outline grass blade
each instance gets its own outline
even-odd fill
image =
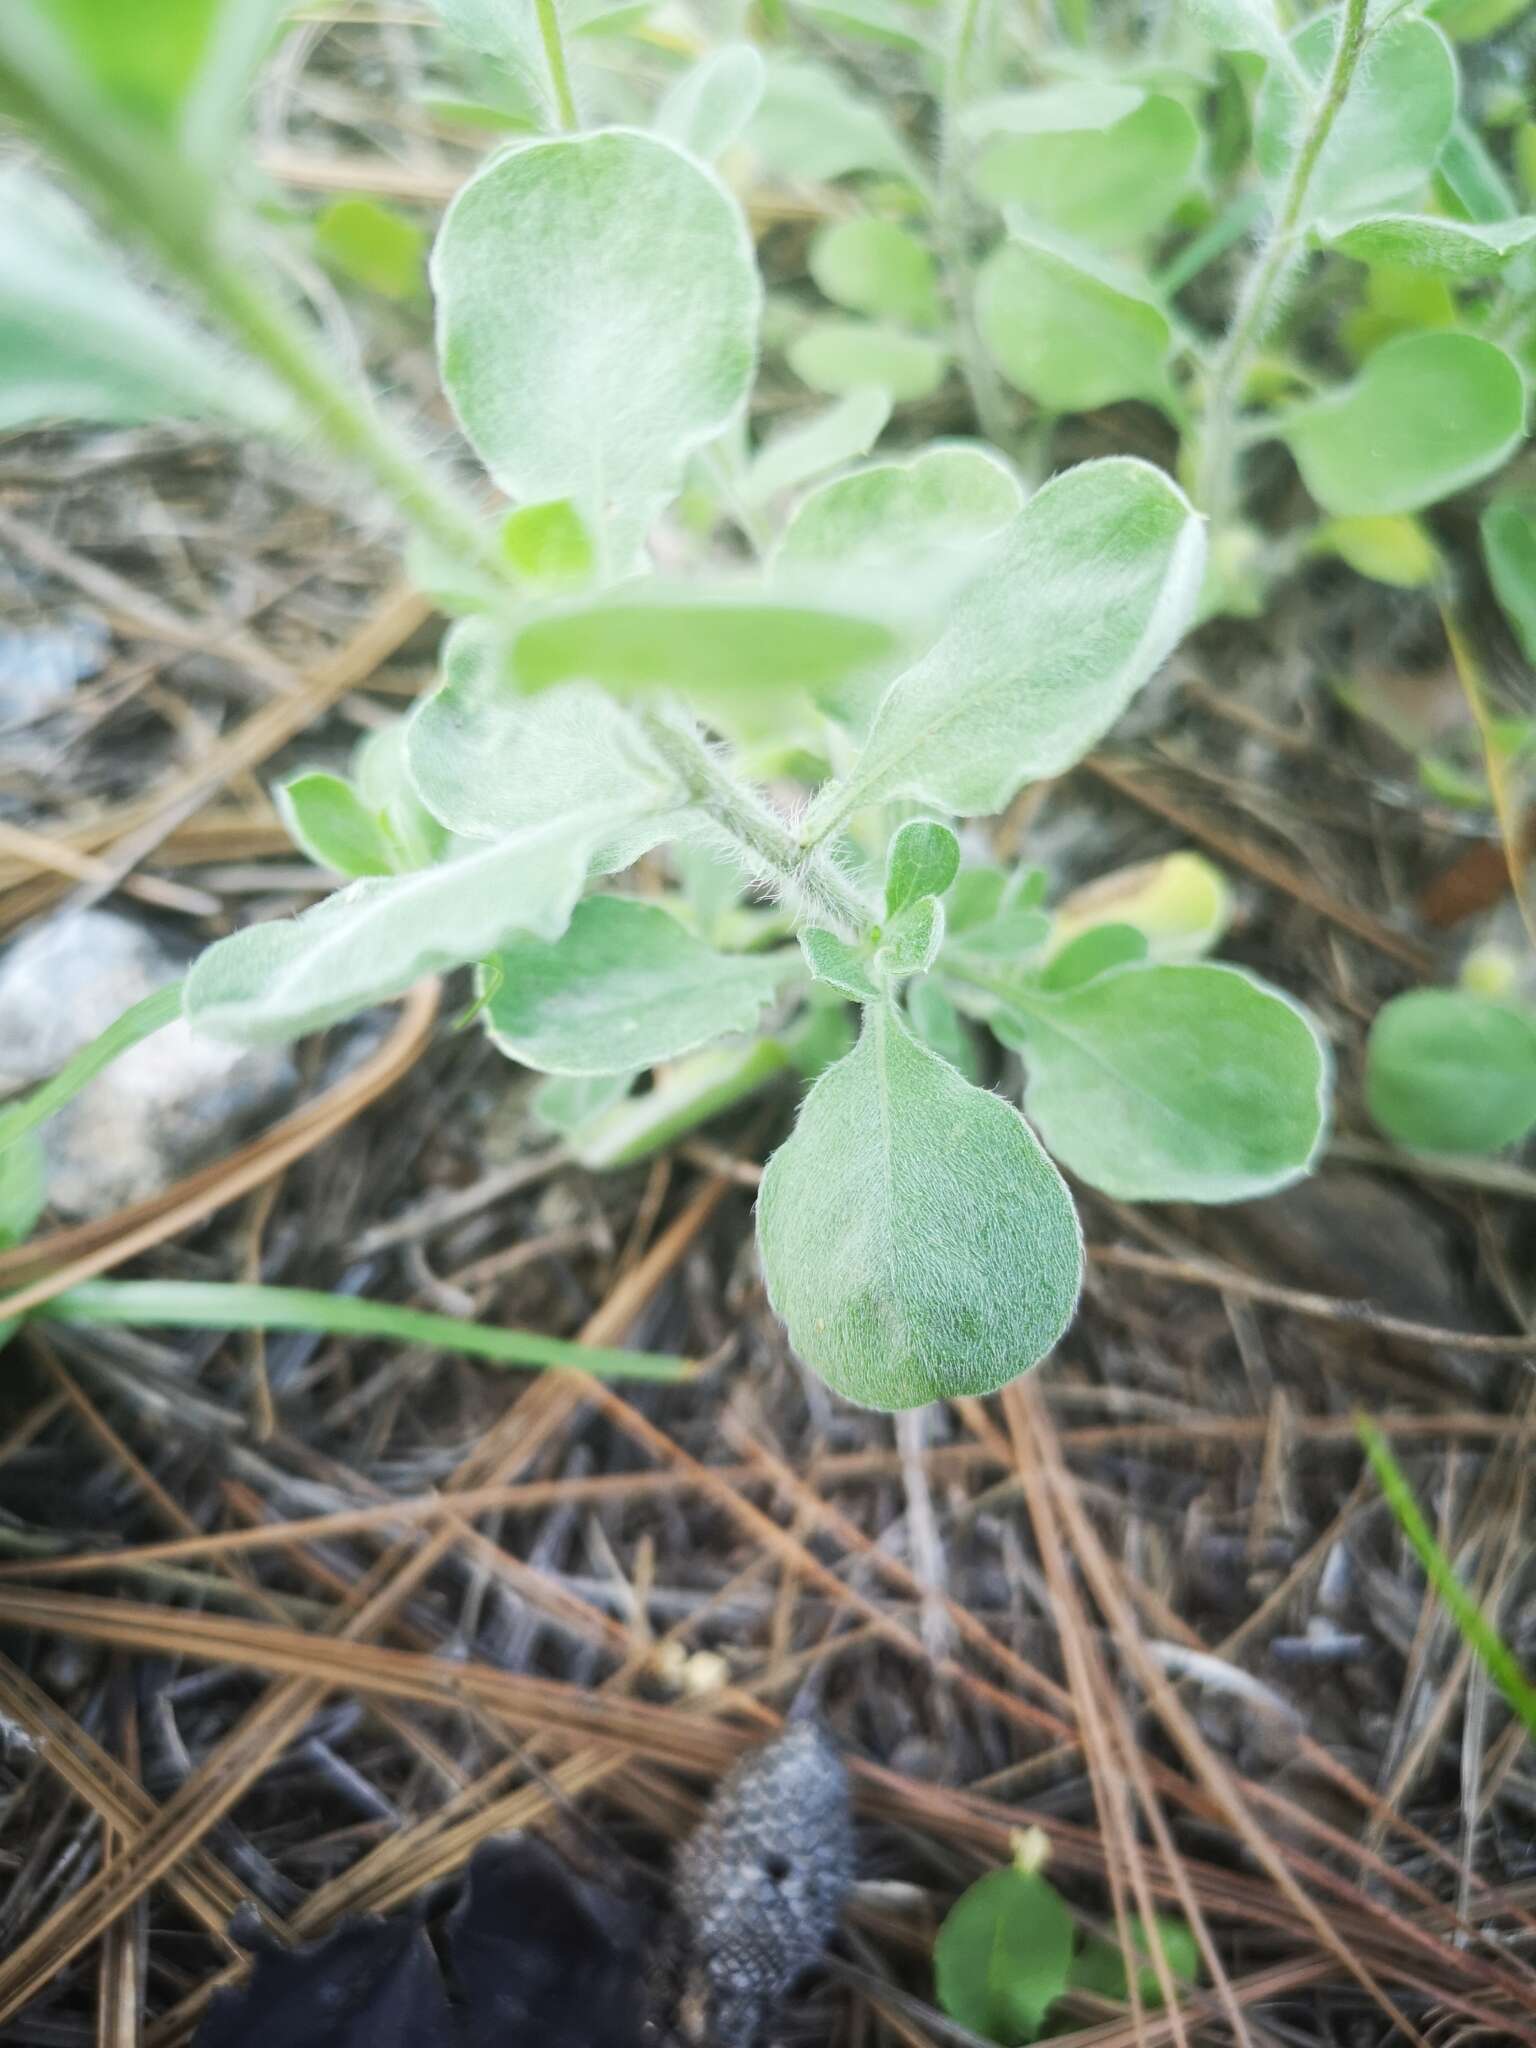
[[[178,981],[158,990],[127,1009],[96,1038],[76,1053],[52,1078],[0,1114],[0,1154],[59,1109],[116,1058],[181,1015],[182,983]]]
[[[529,1368],[565,1367],[604,1377],[676,1382],[691,1377],[695,1369],[687,1359],[598,1347],[528,1332],[481,1324],[433,1312],[308,1289],[232,1283],[97,1279],[67,1290],[34,1312],[40,1317],[76,1324],[311,1331],[378,1338],[455,1350],[499,1365]]]

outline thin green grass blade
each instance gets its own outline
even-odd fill
[[[0,1113],[0,1152],[4,1152],[30,1130],[56,1112],[116,1058],[181,1015],[183,984],[178,981],[149,995],[122,1013],[105,1031],[75,1054],[50,1080]]]
[[[1478,1656],[1529,1733],[1536,1739],[1536,1690],[1487,1616],[1467,1591],[1425,1521],[1408,1482],[1382,1434],[1367,1417],[1356,1416],[1356,1427],[1386,1500],[1420,1562],[1433,1589],[1448,1608],[1465,1641]]]
[[[309,1331],[392,1340],[455,1350],[498,1365],[525,1368],[566,1367],[603,1377],[675,1382],[692,1377],[696,1367],[688,1360],[645,1353],[594,1347],[528,1332],[483,1325],[437,1313],[307,1289],[231,1283],[93,1280],[66,1291],[33,1313],[42,1318],[79,1324]]]

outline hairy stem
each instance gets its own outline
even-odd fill
[[[683,780],[693,800],[732,843],[747,869],[808,922],[827,926],[848,937],[862,937],[876,921],[876,911],[822,850],[804,847],[776,810],[750,785],[740,780],[690,723],[659,712],[647,712],[642,717],[651,742]]]
[[[1243,283],[1231,325],[1212,366],[1206,397],[1205,432],[1195,496],[1217,529],[1230,517],[1236,483],[1238,411],[1251,358],[1274,316],[1277,300],[1297,252],[1298,232],[1316,165],[1350,89],[1366,40],[1367,0],[1347,0],[1331,64],[1284,188],[1269,237]]]
[[[571,83],[563,35],[558,16],[557,0],[536,0],[539,28],[549,69],[559,120],[565,130],[574,130],[580,125]]]
[[[190,251],[168,252],[222,325],[290,391],[315,429],[333,450],[367,471],[416,530],[454,562],[472,564],[499,582],[509,581],[507,567],[483,521],[367,395],[353,391],[300,321],[283,305],[267,282],[229,254],[204,246]]]

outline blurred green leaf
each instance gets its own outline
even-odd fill
[[[1498,498],[1484,509],[1480,523],[1483,554],[1495,594],[1528,661],[1536,665],[1536,495],[1521,494]]]
[[[1083,252],[1070,253],[1016,233],[983,262],[977,276],[976,317],[986,349],[1009,382],[1049,412],[1087,411],[1128,397],[1166,405],[1171,399],[1167,370],[1173,335],[1167,315],[1139,281],[1112,271]]]
[[[748,508],[760,507],[774,497],[865,455],[878,439],[892,411],[889,392],[874,386],[857,388],[812,417],[782,430],[757,450],[741,486],[741,498]]]
[[[506,516],[500,535],[503,554],[520,579],[538,590],[558,590],[587,582],[596,568],[596,552],[591,534],[577,509],[568,498],[522,507]]]
[[[747,140],[770,170],[791,180],[834,180],[858,171],[887,172],[922,183],[911,155],[875,101],[856,96],[831,69],[804,58],[776,58],[769,63],[762,101],[747,131]]]
[[[1046,993],[1060,993],[1072,990],[1111,970],[1143,960],[1148,954],[1147,936],[1132,924],[1110,922],[1093,926],[1072,938],[1053,955],[1040,974],[1039,987]]]
[[[1367,1047],[1366,1100],[1372,1117],[1390,1137],[1415,1150],[1456,1154],[1493,1152],[1522,1138],[1536,1125],[1536,1020],[1525,1012],[1465,992],[1424,989],[1395,998],[1382,1006],[1373,1023]]]
[[[1289,414],[1282,430],[1310,491],[1322,509],[1342,516],[1410,512],[1438,502],[1500,467],[1525,435],[1525,384],[1514,361],[1493,343],[1463,332],[1401,335],[1375,351],[1355,381]]]
[[[332,201],[315,220],[316,248],[330,267],[378,294],[399,301],[419,296],[425,283],[426,236],[421,228],[397,210],[363,196],[349,196]]]
[[[894,404],[914,402],[932,394],[943,380],[950,358],[943,342],[889,325],[849,319],[819,318],[808,323],[791,342],[787,354],[791,368],[811,388],[830,395],[843,395],[872,385],[887,392]]]
[[[1363,262],[1426,270],[1454,280],[1473,280],[1500,270],[1510,256],[1536,241],[1536,215],[1490,222],[1460,222],[1441,217],[1392,214],[1375,216],[1337,230],[1324,222],[1318,231],[1322,239],[1336,249]]]
[[[1071,1988],[1093,1992],[1107,1998],[1123,2001],[1129,1997],[1129,1974],[1121,1948],[1109,1942],[1091,1940],[1073,1961],[1069,1981]],[[1198,1942],[1185,1920],[1159,1915],[1152,1922],[1154,1936],[1174,1981],[1193,1985],[1200,1980],[1201,1958]],[[1164,2002],[1156,1967],[1148,1960],[1138,1970],[1138,1990],[1143,2004],[1151,2010],[1160,2009]],[[1137,1956],[1151,1958],[1151,1949],[1146,1924],[1140,1916],[1133,1916],[1129,1927]]]
[[[351,784],[338,775],[311,770],[277,786],[274,793],[280,815],[291,836],[312,861],[346,877],[389,874],[393,868],[389,845],[379,825]]]
[[[928,247],[913,234],[889,221],[868,216],[827,223],[817,231],[810,245],[807,264],[812,277],[826,298],[851,311],[921,328],[936,326],[940,311],[935,260]]]
[[[762,99],[766,74],[761,54],[749,43],[730,43],[717,48],[681,76],[668,91],[657,112],[656,127],[661,134],[708,162],[720,156],[744,131]]]
[[[1140,104],[1106,122],[1092,117],[1094,88],[1049,87],[992,103],[998,118],[970,173],[976,189],[996,203],[1016,205],[1020,218],[1104,248],[1126,248],[1140,241],[1165,221],[1190,181],[1201,143],[1194,119],[1181,102],[1165,94],[1134,95]],[[1079,93],[1086,118],[1075,130],[1061,126],[1064,94]]]
[[[934,1957],[937,1993],[942,2009],[963,2026],[1009,2048],[1038,2039],[1051,2006],[1067,1988],[1072,1961],[1073,1922],[1065,1903],[1041,1873],[1007,1868],[988,1873],[964,1893],[948,1915],[935,1942]]]

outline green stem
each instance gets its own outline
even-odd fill
[[[936,239],[955,305],[957,356],[981,432],[996,445],[1006,448],[1012,429],[1012,414],[1000,379],[983,344],[975,318],[966,223],[966,198],[958,173],[957,122],[966,97],[986,0],[956,0],[939,109],[939,153],[935,216]]]
[[[0,1114],[0,1154],[57,1111],[117,1057],[181,1016],[183,985],[180,981],[158,990],[125,1011],[95,1039],[75,1054],[50,1080]]]
[[[1235,486],[1237,414],[1251,357],[1274,315],[1276,300],[1297,252],[1297,239],[1313,174],[1351,84],[1365,43],[1368,0],[1347,0],[1332,61],[1309,126],[1292,165],[1269,238],[1244,282],[1231,326],[1213,364],[1206,396],[1206,427],[1195,496],[1217,529],[1230,517]]]
[[[455,562],[474,564],[499,583],[509,581],[508,569],[491,535],[472,507],[439,477],[401,431],[366,398],[354,393],[302,323],[287,310],[270,286],[246,264],[205,244],[166,252],[223,325],[289,389],[312,424],[333,450],[367,470],[408,520],[434,546]]]
[[[803,845],[776,811],[751,786],[739,780],[690,724],[657,711],[641,714],[653,744],[683,780],[693,800],[733,843],[745,867],[808,922],[828,926],[848,937],[861,938],[877,920],[875,910],[823,851]]]
[[[563,36],[558,16],[557,0],[536,0],[540,32],[550,73],[558,115],[563,129],[574,130],[580,125],[570,78]]]
[[[391,1304],[308,1289],[233,1283],[93,1280],[68,1290],[33,1312],[37,1317],[76,1324],[257,1330],[295,1330],[375,1338],[458,1351],[503,1366],[572,1368],[603,1377],[674,1381],[691,1378],[694,1368],[687,1360],[629,1351],[601,1348]]]
[[[1365,1416],[1357,1416],[1355,1424],[1384,1496],[1433,1587],[1448,1610],[1466,1642],[1482,1662],[1531,1736],[1536,1739],[1536,1691],[1496,1629],[1465,1587],[1427,1525],[1407,1481],[1379,1429]]]

